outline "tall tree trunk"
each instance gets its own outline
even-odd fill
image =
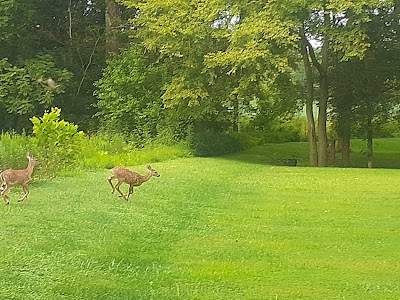
[[[373,168],[373,137],[372,118],[370,117],[368,117],[367,124],[367,154],[368,164],[368,168]]]
[[[351,107],[352,99],[345,99],[345,103],[350,105],[340,106],[337,107],[340,108],[338,122],[338,129],[337,131],[339,139],[339,145],[342,157],[341,162],[342,167],[350,167],[350,149],[351,127]]]
[[[307,128],[307,133],[309,144],[309,162],[310,166],[315,167],[318,165],[318,161],[317,140],[316,135],[315,122],[313,112],[313,102],[309,97],[307,100],[306,106]]]
[[[308,54],[314,66],[319,72],[320,94],[319,101],[318,124],[318,167],[327,167],[327,150],[328,144],[326,122],[327,124],[327,107],[329,94],[328,75],[329,42],[327,36],[324,37],[321,52],[321,63],[319,63],[316,57],[314,49],[310,43],[303,34],[306,45],[307,43]],[[325,26],[329,26],[330,18],[329,12],[325,12],[324,20]]]
[[[233,100],[233,117],[232,130],[235,134],[236,133],[239,131],[239,100],[236,96]]]
[[[342,129],[344,130],[339,134],[339,138],[340,148],[342,159],[342,166],[345,167],[349,167],[350,165],[350,128],[346,128],[348,127]]]
[[[327,133],[327,107],[329,94],[328,75],[328,54],[329,44],[326,39],[323,43],[321,54],[322,54],[322,59],[319,70],[320,84],[319,112],[318,117],[318,138],[319,142],[318,153],[318,167],[327,167],[327,148],[328,144]]]
[[[315,123],[313,111],[314,94],[313,75],[312,70],[311,63],[309,59],[308,45],[304,32],[302,27],[300,32],[301,40],[301,51],[304,65],[305,69],[306,82],[307,92],[306,107],[307,129],[307,133],[309,145],[309,165],[315,168],[318,164],[318,157],[317,144]]]
[[[106,57],[109,58],[113,54],[118,53],[121,47],[121,43],[119,37],[119,33],[117,29],[121,24],[121,20],[119,4],[114,0],[106,0],[106,7],[105,16],[106,26],[105,30],[106,38]]]

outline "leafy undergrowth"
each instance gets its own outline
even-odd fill
[[[326,169],[282,167],[248,163],[221,158],[189,158],[151,164],[162,175],[136,188],[128,203],[112,194],[106,178],[110,175],[108,170],[83,173],[76,177],[61,177],[49,182],[32,183],[30,199],[22,203],[15,202],[21,192],[17,187],[11,192],[11,206],[1,206],[0,246],[2,250],[0,276],[0,299],[249,299],[305,299],[314,300],[345,299],[400,299],[400,254],[399,229],[400,207],[397,170],[339,169]],[[133,168],[142,173],[146,170],[144,164]]]

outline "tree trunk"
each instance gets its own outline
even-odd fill
[[[328,82],[326,73],[320,73],[320,98],[319,102],[318,125],[318,139],[319,143],[318,148],[318,167],[327,167],[327,148],[328,144],[327,133],[327,113],[328,91]]]
[[[239,131],[239,101],[237,97],[236,96],[233,100],[233,117],[232,130],[235,134],[236,133]]]
[[[373,134],[372,123],[372,119],[373,118],[369,117],[367,123],[367,154],[368,164],[368,168],[373,168]]]
[[[328,38],[325,36],[323,40],[321,51],[321,62],[317,68],[319,72],[320,82],[320,95],[319,104],[318,127],[318,138],[319,142],[318,157],[318,167],[327,167],[327,148],[328,144],[327,131],[327,107],[329,94],[328,73],[329,44]],[[330,21],[330,16],[328,12],[325,12],[324,17],[324,23],[327,28]]]
[[[321,51],[321,63],[319,63],[317,59],[313,48],[309,41],[306,38],[303,32],[302,39],[307,44],[308,54],[314,66],[319,72],[320,94],[319,101],[318,124],[318,167],[327,167],[327,146],[328,146],[326,125],[327,121],[327,107],[329,94],[328,75],[329,42],[327,37],[324,38]],[[325,12],[325,18],[324,22],[327,27],[330,21],[330,16],[328,12]]]
[[[338,126],[338,133],[341,155],[342,159],[341,160],[341,165],[344,167],[349,167],[350,165],[350,148],[351,126],[351,107],[344,107],[343,111],[339,111]],[[350,99],[347,103],[351,103]]]
[[[328,160],[334,165],[336,161],[336,139],[333,138],[328,140]]]
[[[301,50],[305,71],[307,91],[306,107],[307,129],[307,133],[309,145],[309,165],[312,167],[316,167],[318,164],[318,158],[317,143],[315,123],[313,111],[314,93],[313,76],[311,64],[309,58],[309,54],[307,48],[307,43],[306,38],[304,34],[304,29],[302,28],[300,33],[301,37]]]
[[[307,132],[309,144],[309,163],[311,167],[316,167],[318,164],[318,159],[317,140],[316,135],[315,122],[313,112],[313,102],[308,99],[307,100],[306,106],[307,126]]]
[[[106,57],[109,58],[113,54],[118,53],[121,47],[121,43],[119,37],[119,33],[117,29],[118,26],[121,25],[121,18],[120,13],[119,4],[114,1],[116,0],[106,0],[106,5],[105,18],[106,24],[105,28],[106,40]]]
[[[342,158],[342,166],[345,167],[349,167],[350,165],[350,133],[349,135],[345,134],[347,135],[340,136],[340,146]]]

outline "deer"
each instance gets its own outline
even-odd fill
[[[150,179],[152,177],[160,177],[160,174],[149,165],[147,165],[147,170],[148,170],[147,174],[143,175],[129,169],[121,167],[116,167],[111,170],[112,176],[108,177],[108,181],[112,188],[112,194],[117,190],[122,198],[128,201],[129,196],[133,193],[133,188],[139,186]],[[123,194],[119,187],[124,183],[130,184],[129,185],[128,195]],[[118,181],[114,186],[112,180],[118,179]]]
[[[28,160],[28,165],[26,169],[19,170],[9,169],[5,170],[0,173],[0,178],[2,183],[1,188],[1,194],[7,206],[10,203],[8,193],[12,186],[17,185],[21,185],[23,189],[24,193],[23,197],[17,201],[21,202],[27,198],[29,194],[29,184],[32,179],[32,174],[35,166],[38,162],[36,158],[32,154],[28,152],[26,156]]]

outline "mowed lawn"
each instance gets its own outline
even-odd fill
[[[74,177],[60,177],[50,182],[34,182],[31,186],[31,196],[26,202],[16,203],[22,192],[20,188],[13,188],[10,206],[1,205],[0,250],[0,299],[274,299],[308,299],[313,300],[344,299],[400,299],[400,170],[287,167],[242,162],[233,159],[215,158],[190,158],[156,163],[152,166],[162,175],[138,187],[128,203],[113,194],[107,182],[108,170],[90,173],[81,173]],[[143,165],[133,168],[141,173],[147,171]]]

